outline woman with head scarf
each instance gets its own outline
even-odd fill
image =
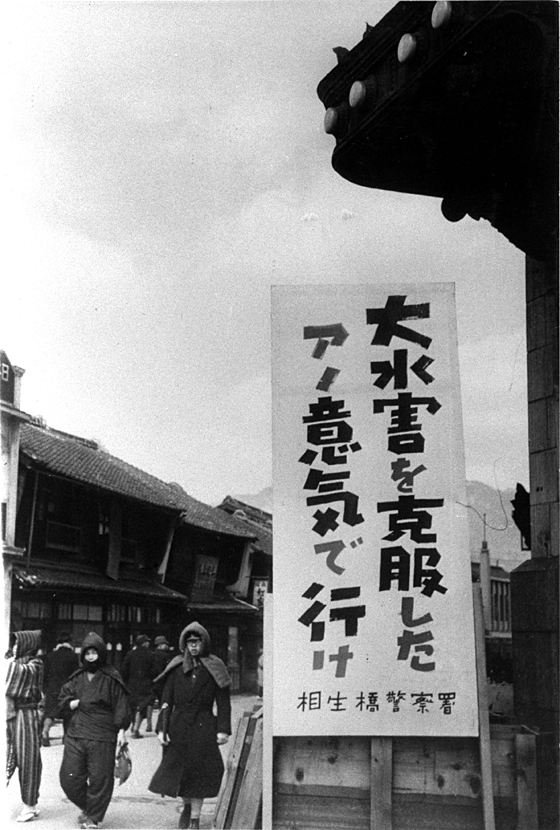
[[[126,742],[125,733],[131,722],[131,711],[128,700],[128,692],[120,675],[114,668],[106,665],[106,647],[100,636],[91,631],[84,639],[81,649],[81,666],[62,687],[59,699],[63,717],[68,716],[67,726],[64,738],[64,751],[60,774],[60,783],[67,797],[82,810],[78,820],[81,828],[96,828],[103,819],[107,810],[113,793],[115,760],[117,746]]]
[[[183,654],[173,658],[157,681],[164,679],[160,714],[156,728],[163,748],[162,760],[149,785],[149,791],[183,799],[183,807],[178,828],[198,828],[203,799],[217,796],[220,788],[224,767],[219,745],[226,743],[231,732],[230,677],[222,660],[210,652],[210,638],[206,628],[195,622],[185,628],[180,636],[179,647]]]
[[[23,806],[17,820],[23,822],[31,820],[39,814],[37,807],[42,769],[40,750],[41,740],[41,716],[39,710],[42,695],[43,675],[43,664],[37,654],[41,641],[41,631],[20,631],[15,633],[15,643],[8,667],[6,687],[7,741],[7,778],[9,782],[16,768],[18,769],[20,789]]]

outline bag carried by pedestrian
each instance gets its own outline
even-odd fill
[[[119,786],[123,784],[130,776],[132,769],[132,761],[129,750],[128,743],[124,743],[119,747],[116,755],[114,776],[119,780]]]

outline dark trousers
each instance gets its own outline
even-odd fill
[[[116,747],[116,742],[106,742],[73,738],[66,736],[64,740],[64,751],[62,764],[60,770],[60,783],[67,797],[83,811],[92,821],[101,822],[108,808],[114,788],[114,774]]]

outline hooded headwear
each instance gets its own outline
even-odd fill
[[[117,681],[128,696],[130,694],[119,672],[111,666],[107,664],[107,648],[102,638],[96,632],[90,632],[84,639],[80,651],[80,655],[81,667],[69,677],[72,678],[83,672],[99,669],[102,673],[111,677]],[[90,664],[84,660],[85,651],[89,648],[95,648],[99,655],[99,660],[94,664]]]
[[[193,622],[186,627],[182,632],[179,639],[179,650],[185,653],[187,640],[191,634],[197,637],[202,641],[202,647],[200,653],[200,658],[210,655],[210,637],[208,632],[202,625],[197,622]]]
[[[94,632],[90,632],[83,640],[80,653],[80,658],[82,665],[90,671],[95,670],[105,665],[107,660],[107,652],[105,643],[99,635]],[[94,648],[97,652],[99,656],[98,660],[94,663],[88,663],[85,659],[85,652],[90,648]]]
[[[153,682],[156,683],[163,679],[172,670],[181,665],[185,674],[193,669],[193,661],[186,646],[187,639],[189,634],[194,634],[202,640],[202,646],[199,657],[200,661],[208,671],[220,688],[228,688],[232,683],[231,678],[223,661],[215,655],[210,653],[210,637],[207,630],[197,622],[192,622],[182,632],[179,639],[179,648],[184,653],[172,659],[166,668]]]
[[[32,631],[21,631],[15,632],[15,656],[20,658],[28,655],[35,654],[41,643],[42,630],[34,630]]]

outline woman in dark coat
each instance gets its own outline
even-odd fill
[[[203,799],[217,796],[220,788],[224,767],[219,745],[226,743],[231,732],[230,678],[225,665],[218,657],[210,653],[210,639],[206,628],[195,622],[186,627],[180,637],[179,646],[183,654],[176,657],[169,663],[161,677],[165,678],[157,729],[163,748],[162,760],[149,786],[150,791],[164,795],[182,798],[184,803],[178,828],[198,828]]]
[[[147,718],[147,731],[152,731],[152,711],[154,699],[154,691],[153,680],[159,672],[154,654],[150,647],[150,640],[146,635],[142,634],[136,638],[136,647],[127,653],[121,668],[121,675],[130,693],[130,703],[134,713],[134,721],[131,734],[132,738],[141,738],[140,728],[143,718]]]
[[[47,654],[44,660],[44,669],[43,690],[45,697],[45,708],[42,735],[42,744],[45,748],[50,746],[49,733],[55,719],[60,716],[58,699],[61,687],[64,683],[79,667],[79,657],[74,651],[71,642],[71,635],[68,631],[60,634],[55,649]],[[63,721],[63,730],[67,726]]]

